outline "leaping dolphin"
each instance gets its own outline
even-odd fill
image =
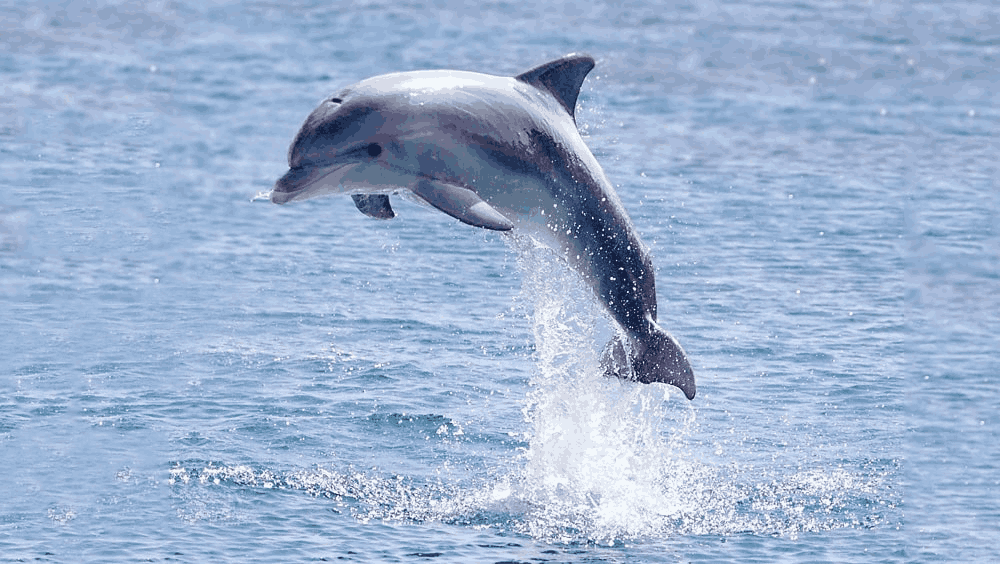
[[[577,130],[574,112],[581,85],[595,63],[590,56],[568,55],[511,78],[452,70],[418,71],[386,74],[361,81],[324,100],[306,120],[289,149],[289,171],[275,184],[270,201],[280,204],[330,193],[350,193],[359,211],[381,220],[395,217],[388,194],[411,195],[466,224],[498,231],[520,230],[541,239],[563,255],[571,266],[588,281],[601,301],[628,336],[630,347],[615,338],[603,358],[610,374],[645,383],[661,382],[679,387],[690,400],[697,393],[692,368],[680,344],[658,325],[653,264],[618,196]]]

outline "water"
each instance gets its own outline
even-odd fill
[[[1000,531],[998,348],[1000,297],[1000,198],[997,186],[998,10],[988,3],[855,5],[830,3],[580,4],[345,4],[186,3],[65,3],[5,4],[0,10],[0,450],[0,561],[220,561],[650,562],[655,561],[921,562],[993,560]],[[582,92],[576,119],[655,256],[662,322],[689,351],[698,379],[698,397],[689,404],[677,390],[604,380],[595,361],[612,328],[584,287],[549,252],[402,202],[390,223],[365,218],[343,197],[276,206],[251,199],[284,173],[286,148],[313,105],[337,88],[378,73],[429,68],[455,68],[510,75],[575,50],[599,59]]]

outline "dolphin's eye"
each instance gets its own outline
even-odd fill
[[[376,143],[372,143],[367,146],[367,152],[369,156],[373,158],[377,157],[381,154],[382,150],[381,146]]]
[[[340,98],[334,97],[329,100],[330,102],[339,104],[342,103],[342,99]]]

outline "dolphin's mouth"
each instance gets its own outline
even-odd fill
[[[339,192],[341,180],[345,174],[351,170],[356,163],[349,163],[327,167],[306,166],[290,168],[275,184],[270,194],[270,199],[273,203],[282,204],[293,201],[303,200],[326,194]]]

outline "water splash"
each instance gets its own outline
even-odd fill
[[[592,290],[551,251],[526,239],[514,239],[523,275],[522,297],[531,304],[536,350],[536,366],[523,415],[531,429],[528,449],[523,453],[524,464],[510,479],[509,496],[530,508],[522,523],[524,531],[536,537],[610,542],[622,538],[632,538],[658,533],[660,523],[695,509],[681,493],[697,481],[699,466],[687,458],[683,439],[695,423],[695,411],[685,406],[678,421],[665,416],[671,390],[665,385],[640,386],[605,377],[600,361],[603,349],[617,329],[594,298]]]
[[[523,278],[522,302],[534,326],[535,368],[523,409],[526,446],[500,462],[492,475],[463,480],[416,483],[408,477],[368,470],[316,468],[283,473],[248,466],[198,462],[176,463],[169,481],[175,488],[237,485],[257,490],[292,489],[327,499],[361,521],[441,522],[464,526],[486,527],[556,543],[611,544],[688,535],[788,535],[842,528],[869,528],[891,524],[899,505],[887,484],[897,469],[897,461],[844,464],[819,461],[795,467],[753,465],[738,457],[727,464],[703,453],[715,451],[710,441],[702,445],[697,406],[672,396],[674,388],[664,385],[638,385],[604,377],[600,364],[601,352],[617,329],[577,275],[549,249],[523,237],[511,240],[519,256]],[[189,515],[209,515],[196,495]]]
[[[835,463],[793,468],[777,467],[761,468],[734,460],[727,467],[714,466],[703,461],[698,422],[696,406],[687,402],[669,401],[674,388],[664,385],[644,386],[605,377],[600,361],[604,348],[617,329],[588,288],[554,252],[528,238],[510,238],[519,258],[523,279],[522,300],[530,307],[535,339],[535,370],[523,414],[530,428],[527,448],[520,455],[519,466],[487,488],[479,506],[497,514],[518,515],[505,526],[533,537],[552,541],[606,544],[645,538],[661,538],[684,534],[776,534],[794,536],[802,532],[849,527],[870,527],[886,522],[895,505],[883,482],[897,469],[876,464],[867,472]]]

